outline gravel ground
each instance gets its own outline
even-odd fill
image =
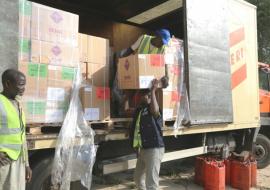
[[[176,161],[168,163],[162,165],[160,176],[160,189],[163,190],[203,190],[203,188],[195,184],[194,183],[194,169],[193,165],[194,161],[192,159],[184,161]],[[128,190],[135,189],[135,185],[133,182],[133,170],[125,172],[110,175],[100,178],[94,178],[93,183],[92,189],[99,190]],[[270,190],[270,165],[264,169],[258,170],[258,185],[256,188],[252,188],[252,190]],[[230,186],[225,189],[234,190]]]

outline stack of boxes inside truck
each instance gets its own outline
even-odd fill
[[[85,114],[85,119],[90,121],[95,120],[108,120],[110,117],[110,99],[109,76],[109,41],[106,39],[87,35],[83,34],[79,34],[79,55],[80,63],[82,70],[82,74],[85,80],[82,85],[84,85],[80,92],[81,100],[82,104]]]
[[[159,80],[166,75],[169,77],[169,86],[165,89],[159,89],[157,93],[157,98],[159,105],[163,112],[163,121],[174,120],[177,115],[178,102],[180,101],[180,92],[181,82],[180,78],[182,71],[180,65],[183,52],[179,52],[183,44],[179,39],[172,38],[168,46],[165,51],[165,54],[135,54],[124,58],[120,58],[118,64],[118,84],[119,88],[127,91],[130,90],[137,90],[149,88],[151,87],[151,81],[155,78]],[[127,93],[132,95],[135,93]]]
[[[21,0],[20,3],[20,43],[19,62],[18,67],[26,76],[27,83],[25,93],[22,100],[22,104],[26,114],[27,122],[30,123],[43,123],[62,122],[68,107],[73,80],[76,73],[76,68],[79,62],[78,45],[78,16],[70,13],[27,1]]]
[[[183,42],[175,38],[172,38],[168,46],[165,50],[164,59],[165,59],[167,76],[169,77],[169,84],[167,88],[163,89],[162,88],[162,93],[159,93],[159,100],[161,108],[163,111],[163,120],[166,121],[171,120],[175,120],[175,119],[177,115],[177,111],[179,110],[181,94],[183,83],[183,66],[181,69],[181,65],[183,65]]]

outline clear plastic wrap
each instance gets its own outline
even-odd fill
[[[176,115],[176,120],[173,127],[177,130],[178,129],[184,126],[188,126],[190,122],[190,113],[188,95],[186,83],[184,56],[184,45],[183,41],[173,37],[165,51],[165,56],[166,64],[170,64],[179,65],[180,67],[179,73],[177,75],[177,83],[176,87],[178,94],[177,102],[175,106],[176,114],[174,110],[175,117]],[[167,71],[170,72],[172,71]]]
[[[82,80],[80,71],[78,69],[76,77],[74,81],[72,95],[69,108],[64,121],[58,138],[52,172],[52,181],[53,189],[68,190],[70,189],[70,184],[72,181],[76,181],[80,180],[82,185],[88,189],[92,188],[91,187],[92,177],[92,170],[95,160],[96,155],[97,147],[94,143],[94,132],[85,120],[79,96],[79,92],[81,85]]]

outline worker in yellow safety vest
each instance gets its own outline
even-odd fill
[[[132,54],[132,53],[145,54],[164,54],[165,48],[168,44],[171,38],[171,35],[168,29],[160,29],[156,31],[154,36],[149,35],[145,34],[139,37],[136,42],[129,47],[120,51],[116,53],[116,58],[126,57]],[[117,72],[116,63],[114,66],[115,68],[110,69],[114,72],[110,75],[115,77],[111,80],[113,83],[109,85],[112,87],[112,93],[113,101],[112,99],[113,108],[115,108],[112,112],[117,114],[114,116],[129,116],[133,114],[134,109],[130,107],[129,103],[130,104],[132,105],[132,101],[131,100],[127,100],[127,97],[132,97],[132,95],[127,96],[127,94],[133,94],[134,97],[136,92],[137,91],[131,90],[127,90],[124,92],[118,89],[117,82],[116,72]],[[166,72],[165,76],[161,78],[161,83],[163,88],[166,88],[168,86],[168,82],[169,78],[168,77],[167,68],[165,68]]]
[[[16,70],[12,69],[7,69],[2,75],[3,92],[0,95],[0,189],[7,190],[24,190],[25,188],[26,181],[29,182],[32,176],[32,172],[29,166],[27,149],[25,133],[25,117],[20,104],[18,98],[23,95],[25,89],[26,79],[24,74]]]
[[[119,52],[119,57],[125,57],[135,52],[139,54],[163,54],[165,49],[165,46],[168,45],[169,41],[170,41],[171,37],[169,30],[165,29],[160,29],[155,32],[155,36],[146,35],[146,34],[139,37],[137,41],[132,45],[130,47]]]

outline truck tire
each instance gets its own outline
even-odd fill
[[[256,141],[254,150],[254,154],[256,158],[257,162],[257,167],[260,169],[267,167],[270,163],[270,142],[269,138],[264,135],[260,134],[258,134]]]
[[[33,166],[32,171],[32,179],[30,183],[28,184],[26,189],[29,190],[50,190],[51,182],[51,176],[50,178],[52,166],[53,161],[53,157],[48,157],[43,159]]]

